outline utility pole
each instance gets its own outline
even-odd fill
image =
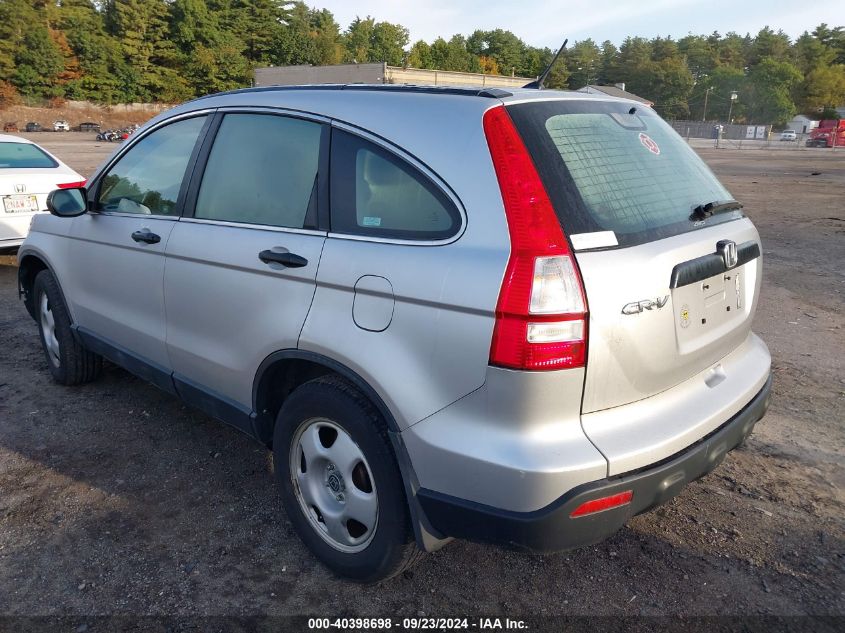
[[[731,117],[732,109],[734,101],[738,98],[738,92],[736,91],[732,91],[730,97],[730,102],[728,119],[728,123],[731,124]]]
[[[708,101],[709,92],[714,89],[711,87],[706,89],[705,94],[704,107],[702,121],[706,121],[706,116]]]

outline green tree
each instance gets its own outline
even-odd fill
[[[585,86],[597,84],[601,73],[602,61],[601,49],[591,38],[576,43],[566,51],[566,65],[570,73],[568,80],[569,87],[576,90]]]
[[[419,40],[411,46],[407,59],[408,66],[416,68],[433,68],[432,63],[431,46],[422,40]]]
[[[790,39],[788,35],[781,30],[775,32],[767,26],[760,30],[754,39],[753,43],[747,57],[747,65],[752,68],[766,58],[778,61],[792,61],[792,52]]]
[[[325,9],[320,10],[311,9],[308,13],[309,37],[312,43],[315,56],[315,64],[327,65],[340,63],[343,56],[339,26],[331,12]]]
[[[58,82],[59,76],[65,68],[64,59],[60,50],[51,37],[46,27],[40,26],[34,26],[24,35],[21,43],[16,52],[14,60],[15,70],[11,81],[22,95],[43,98],[62,95]]]
[[[273,49],[279,37],[279,33],[289,16],[289,8],[291,3],[283,0],[210,0],[207,5],[211,11],[217,14],[221,27],[232,34],[244,44],[244,55],[251,63],[266,64],[270,62]],[[144,0],[151,2],[159,2],[162,0]]]
[[[366,63],[370,61],[370,50],[375,20],[369,16],[363,19],[356,16],[343,36],[343,42],[345,50],[345,60],[350,62],[361,63]]]
[[[386,62],[391,65],[402,65],[405,58],[405,49],[409,42],[409,34],[407,29],[400,25],[387,22],[376,22],[371,16],[364,18],[356,17],[344,34],[343,41],[345,52],[344,58],[348,61],[354,61],[358,63]]]
[[[747,114],[749,123],[765,123],[783,124],[798,112],[791,95],[803,78],[799,69],[787,61],[782,61],[769,57],[761,58],[749,72],[745,90],[740,95],[747,107]]]
[[[611,42],[607,40],[602,43],[601,50],[601,67],[597,84],[602,85],[608,85],[613,83],[611,78],[614,73],[616,56],[618,56],[618,48]]]
[[[845,64],[829,64],[818,66],[807,74],[802,83],[800,90],[800,99],[802,110],[809,112],[817,112],[827,110],[834,110],[837,106],[845,104]]]
[[[404,50],[409,41],[409,33],[408,29],[400,25],[387,22],[378,22],[373,27],[370,48],[370,61],[382,61],[395,66],[402,65],[405,54]]]
[[[800,71],[806,75],[817,67],[832,64],[836,58],[836,51],[817,38],[811,35],[805,31],[796,41],[794,47],[796,64]]]
[[[526,45],[512,32],[500,29],[488,31],[477,30],[467,38],[467,49],[472,55],[479,56],[492,57],[496,62],[502,74],[508,74],[525,75],[529,69],[524,68],[523,64]]]
[[[34,27],[38,25],[45,25],[44,17],[33,8],[33,3],[22,0],[1,0],[0,5],[0,79],[5,80],[13,77],[15,68],[15,58],[27,33]]]
[[[119,81],[126,99],[149,101],[157,100],[176,101],[190,95],[185,79],[176,71],[177,49],[170,40],[169,27],[169,6],[162,0],[112,0],[106,7],[106,24],[112,36],[119,42],[126,64],[121,70]]]
[[[685,60],[695,83],[697,83],[708,77],[719,64],[718,52],[710,38],[700,35],[690,35],[678,40],[678,50]]]

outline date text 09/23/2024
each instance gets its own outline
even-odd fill
[[[388,630],[392,629],[403,630],[442,630],[446,629],[465,630],[521,630],[527,628],[525,620],[505,618],[448,618],[426,617],[386,618],[308,618],[308,630]]]

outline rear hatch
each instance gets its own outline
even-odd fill
[[[759,284],[760,249],[757,232],[727,191],[681,137],[649,108],[633,102],[567,99],[524,102],[507,108],[528,148],[563,227],[572,244],[586,290],[589,313],[587,366],[582,409],[584,414],[632,403],[660,393],[702,372],[737,348],[748,336]]]

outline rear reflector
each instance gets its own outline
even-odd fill
[[[85,186],[87,181],[85,179],[81,181],[72,182],[66,183],[61,183],[57,184],[57,188],[61,189],[80,188]]]
[[[582,282],[561,226],[529,153],[504,106],[499,106],[486,111],[483,120],[484,130],[501,193],[510,237],[511,251],[498,299],[490,357],[491,365],[524,370],[551,370],[584,366],[586,354],[586,305]]]
[[[629,504],[633,496],[633,491],[629,490],[617,494],[593,500],[588,501],[582,504],[571,513],[569,517],[574,518],[595,513]]]

